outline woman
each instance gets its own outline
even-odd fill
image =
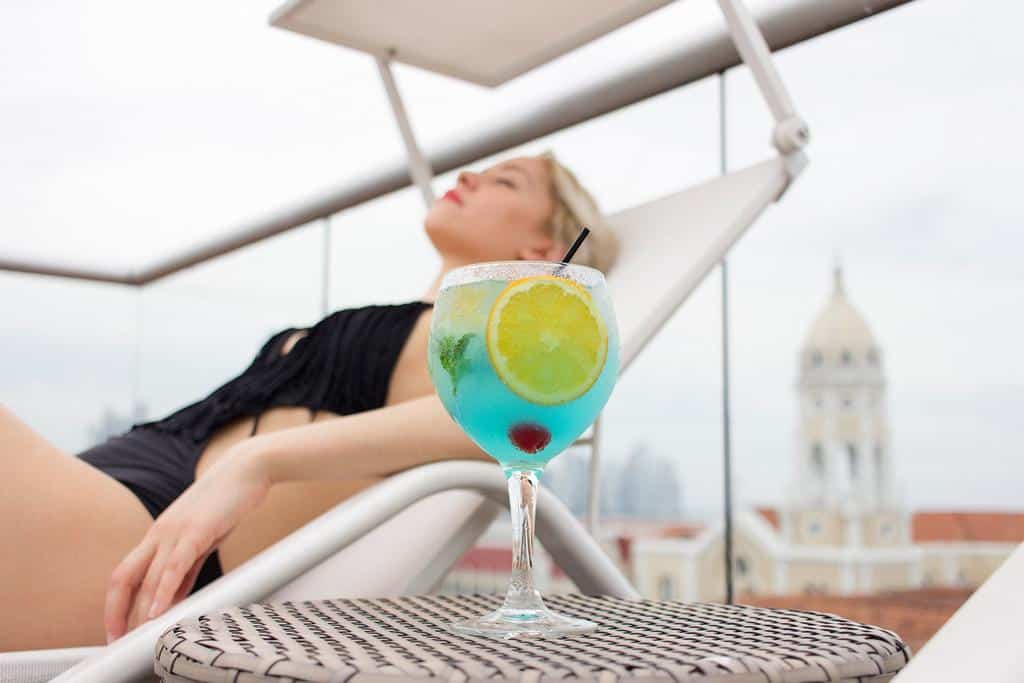
[[[289,329],[272,336],[246,370],[205,399],[69,458],[0,407],[0,545],[7,550],[0,574],[0,652],[98,644],[118,638],[354,494],[396,472],[432,461],[456,458],[489,459],[448,416],[435,393],[425,363],[431,308],[445,273],[467,263],[502,260],[559,260],[584,223],[593,231],[572,260],[607,271],[615,260],[618,242],[602,221],[595,201],[549,151],[540,156],[511,159],[479,173],[461,172],[456,186],[432,205],[423,224],[441,259],[441,270],[419,301],[338,311],[307,330]]]

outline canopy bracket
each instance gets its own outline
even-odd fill
[[[797,113],[793,102],[772,59],[768,44],[748,9],[741,0],[718,0],[734,43],[742,59],[751,71],[774,119],[776,124],[772,134],[772,145],[787,159],[786,167],[792,181],[806,166],[807,161],[801,150],[809,143],[810,135],[808,125]]]
[[[404,143],[406,150],[411,178],[421,192],[425,205],[429,208],[433,203],[435,199],[431,183],[434,177],[432,169],[419,148],[402,99],[397,87],[391,68],[391,58],[394,54],[393,48],[386,57],[375,56],[381,78]]]

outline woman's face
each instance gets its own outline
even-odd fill
[[[450,263],[467,263],[504,260],[557,260],[564,252],[564,247],[545,234],[544,227],[555,209],[549,173],[545,160],[535,157],[521,157],[502,162],[480,173],[464,171],[459,174],[456,185],[435,201],[427,215],[424,224],[429,238],[443,258]]]

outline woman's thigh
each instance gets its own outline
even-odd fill
[[[362,490],[379,482],[381,478],[349,479],[350,480],[289,482],[273,485],[262,503],[245,517],[221,543],[218,553],[222,570],[227,573],[260,552]],[[303,408],[275,408],[265,412],[259,423],[259,434],[309,423],[309,412]],[[249,425],[228,437],[228,432],[203,453],[196,470],[196,478],[201,478],[214,463],[227,454],[230,443],[247,437]],[[330,413],[323,412],[317,415],[318,420],[333,417]]]
[[[106,644],[103,620],[104,601],[112,570],[143,537],[153,520],[139,500],[122,484],[84,462],[55,448],[0,404],[0,518],[0,544],[4,558],[0,563],[0,651],[97,645]]]

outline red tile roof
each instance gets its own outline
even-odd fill
[[[512,568],[512,553],[510,548],[500,548],[481,546],[475,546],[467,551],[456,563],[454,569],[485,571],[496,573],[511,572]]]
[[[704,528],[704,524],[694,523],[690,524],[686,523],[676,523],[674,524],[667,524],[659,530],[658,536],[666,538],[681,538],[686,539],[696,537]]]
[[[781,527],[780,522],[780,517],[779,512],[776,508],[763,506],[755,507],[756,512],[764,518],[767,522],[773,526],[776,531],[779,531]]]
[[[914,542],[957,542],[970,541],[1011,542],[1018,543],[1024,541],[1024,512],[980,512],[930,511],[914,513],[912,520],[912,536]]]

